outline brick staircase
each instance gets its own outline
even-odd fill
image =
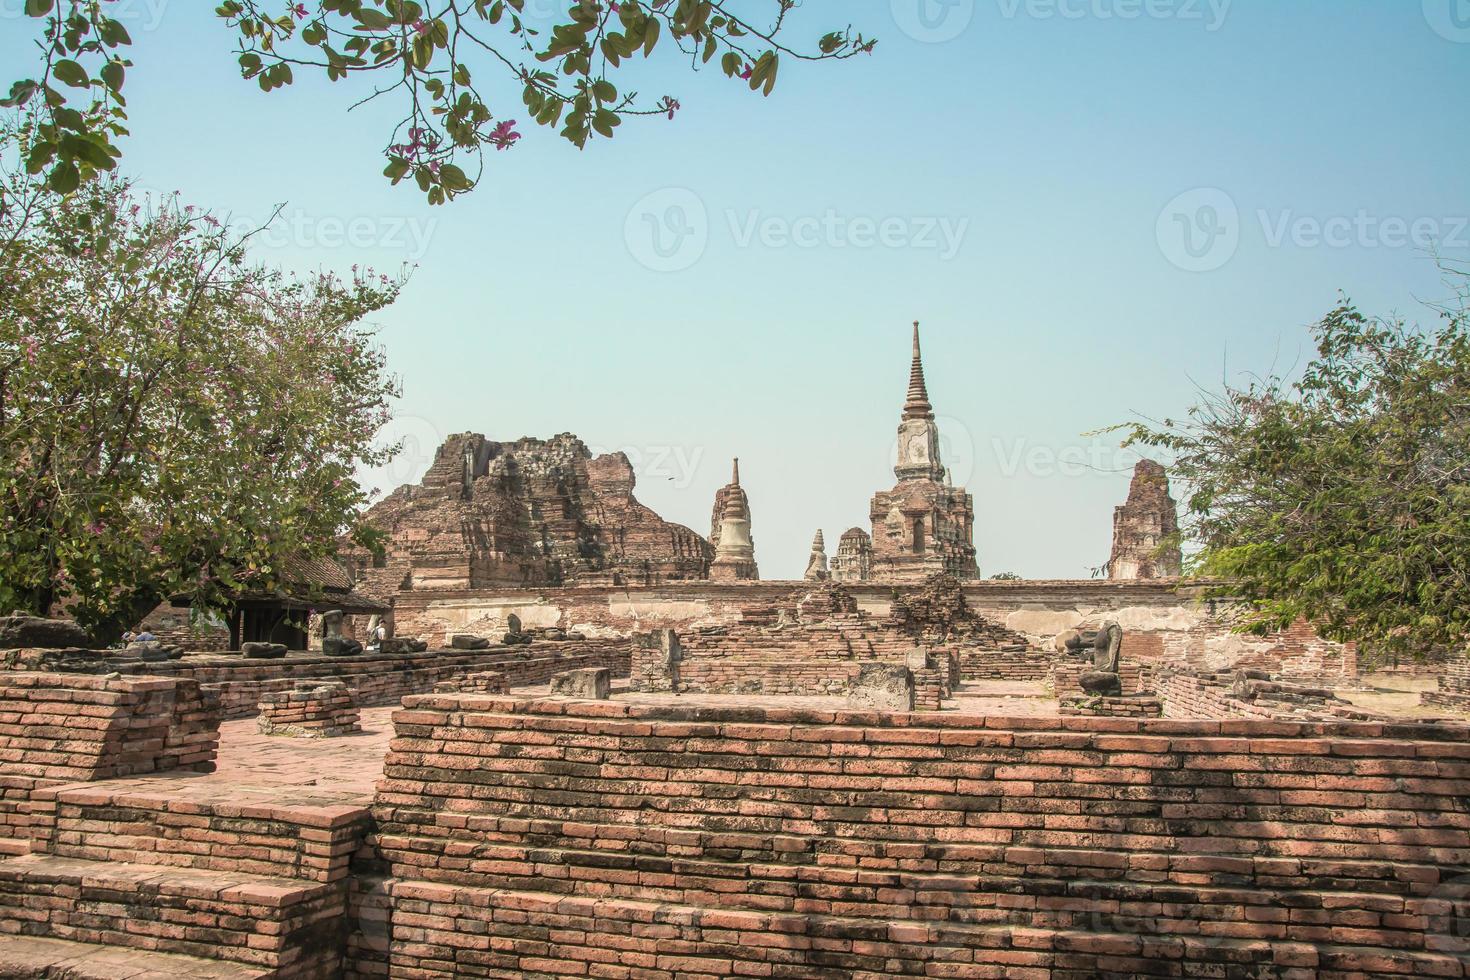
[[[348,926],[349,863],[367,828],[368,812],[340,795],[287,786],[223,787],[218,780],[184,774],[69,785],[39,792],[32,800],[32,853],[0,859],[0,977],[130,977],[319,978],[339,975]],[[163,957],[143,965],[131,959],[141,955]]]

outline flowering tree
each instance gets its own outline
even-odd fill
[[[0,606],[44,613],[60,603],[106,642],[165,598],[189,593],[199,607],[219,607],[232,589],[274,587],[284,558],[330,555],[339,533],[372,544],[357,518],[366,494],[351,477],[359,464],[379,464],[392,454],[371,443],[397,387],[359,321],[394,300],[399,283],[363,274],[346,283],[326,274],[304,282],[245,264],[239,241],[231,241],[213,218],[171,201],[145,203],[132,199],[125,183],[94,181],[67,198],[17,178],[8,185],[13,205],[0,219]]]
[[[478,183],[485,146],[506,150],[522,138],[512,111],[492,107],[482,87],[485,77],[508,78],[520,89],[526,117],[581,147],[595,135],[610,138],[626,116],[675,115],[681,104],[670,94],[648,102],[632,91],[620,91],[612,77],[623,63],[671,46],[696,69],[717,59],[723,74],[769,96],[783,59],[838,60],[871,51],[875,43],[848,28],[821,34],[807,50],[789,46],[784,37],[797,0],[572,0],[564,18],[543,33],[522,19],[526,0],[318,0],[286,6],[255,0],[223,0],[216,12],[237,37],[241,74],[267,92],[288,86],[299,69],[321,70],[332,80],[359,80],[371,87],[364,100],[390,96],[403,99],[404,117],[387,141],[385,175],[396,184],[409,179],[434,203],[442,203]],[[126,118],[123,91],[131,37],[113,13],[126,0],[25,0],[26,13],[42,20],[40,76],[15,81],[4,105],[37,107],[45,120],[27,161],[33,175],[45,172],[52,189],[66,194],[98,172],[113,169]]]
[[[1271,377],[1209,395],[1183,420],[1131,425],[1131,440],[1167,449],[1175,458],[1170,472],[1189,489],[1186,533],[1201,546],[1193,570],[1219,582],[1212,595],[1249,600],[1245,629],[1271,630],[1306,616],[1333,638],[1362,641],[1385,652],[1413,654],[1470,643],[1470,275],[1447,268],[1458,298],[1436,309],[1440,323],[1429,328],[1365,316],[1345,300],[1316,326],[1317,353],[1297,382]]]

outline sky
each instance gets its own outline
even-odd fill
[[[707,534],[713,497],[739,456],[763,578],[799,578],[818,527],[833,550],[844,529],[867,526],[871,493],[891,486],[895,435],[907,382],[911,321],[921,320],[929,388],[954,480],[972,492],[981,574],[1082,578],[1108,559],[1112,517],[1138,455],[1097,430],[1134,419],[1180,417],[1204,390],[1271,371],[1290,373],[1311,355],[1310,329],[1345,293],[1366,312],[1432,320],[1421,304],[1449,295],[1430,252],[1470,259],[1470,135],[1459,104],[1470,87],[1470,0],[804,0],[789,29],[794,42],[849,25],[880,41],[873,55],[841,63],[786,63],[771,98],[668,55],[636,66],[623,88],[680,99],[676,119],[632,120],[585,152],[526,122],[515,86],[498,88],[497,117],[522,120],[523,141],[490,159],[480,188],[442,208],[383,180],[381,151],[399,114],[383,102],[348,112],[364,91],[306,76],[269,96],[238,77],[230,34],[201,0],[116,0],[134,39],[124,170],[143,188],[172,193],[241,223],[283,213],[254,251],[260,261],[300,271],[412,268],[399,302],[373,319],[404,392],[383,439],[405,439],[405,455],[368,479],[382,490],[417,479],[445,435],[472,430],[501,441],[573,431],[596,451],[627,451],[638,475],[637,497],[666,517]],[[0,63],[17,78],[34,58],[21,0],[0,0]],[[552,0],[528,0],[528,19],[551,23]]]

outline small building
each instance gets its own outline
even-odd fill
[[[290,559],[283,562],[281,582],[274,590],[241,592],[222,615],[229,635],[229,649],[238,650],[244,642],[268,642],[284,644],[289,650],[307,650],[309,646],[308,622],[313,613],[340,609],[347,617],[347,633],[351,632],[351,617],[385,615],[391,611],[390,605],[357,592],[351,575],[343,565],[330,558]],[[171,603],[175,608],[188,608],[191,596],[175,596]]]

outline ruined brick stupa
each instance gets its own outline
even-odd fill
[[[1171,495],[1165,468],[1157,462],[1145,459],[1136,464],[1127,501],[1115,509],[1113,545],[1108,569],[1110,579],[1131,580],[1176,577],[1182,573],[1182,556],[1179,539],[1176,503]]]
[[[365,512],[366,521],[384,534],[387,554],[377,558],[364,548],[348,547],[343,555],[353,566],[359,589],[384,599],[406,589],[465,589],[574,583],[633,585],[706,578],[714,554],[709,542],[688,527],[666,521],[634,497],[635,473],[623,453],[595,456],[572,434],[502,443],[472,432],[448,437],[419,486],[402,486]]]
[[[871,578],[875,581],[899,583],[922,583],[934,574],[945,573],[960,579],[977,579],[979,574],[973,542],[973,499],[964,489],[951,486],[941,459],[939,432],[925,382],[920,346],[919,323],[914,324],[909,387],[898,432],[897,486],[875,494],[871,501],[872,541]]]

